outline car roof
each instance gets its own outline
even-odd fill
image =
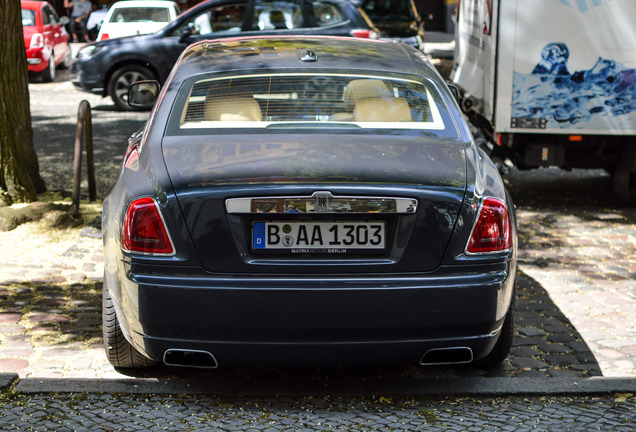
[[[179,81],[195,74],[233,70],[251,70],[260,69],[264,71],[268,68],[339,70],[345,69],[403,73],[417,75],[425,75],[433,73],[433,68],[423,53],[404,44],[389,41],[373,40],[349,37],[309,36],[293,36],[271,37],[259,36],[202,41],[192,45],[185,50],[175,68],[174,79]],[[304,50],[309,50],[314,53],[316,60],[301,61],[299,57]]]
[[[39,9],[44,3],[48,4],[48,2],[40,0],[21,0],[21,7],[24,7],[28,9]]]

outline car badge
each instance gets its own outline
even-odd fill
[[[316,191],[312,196],[315,200],[315,212],[328,212],[330,209],[330,203],[333,197],[332,192],[324,191]]]

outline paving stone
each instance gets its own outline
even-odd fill
[[[16,324],[19,322],[23,315],[20,313],[0,313],[0,324]]]
[[[520,358],[516,358],[511,361],[512,365],[520,369],[539,369],[548,367],[547,363],[541,360],[540,360],[534,358],[522,357]]]
[[[27,360],[20,358],[0,358],[0,371],[19,371],[25,369],[30,366]]]

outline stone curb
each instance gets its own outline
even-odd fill
[[[29,378],[18,380],[18,374],[0,374],[0,388],[5,390],[15,383],[15,392],[23,394],[70,393],[166,394],[203,395],[232,394],[255,395],[355,395],[427,396],[515,396],[578,395],[624,393],[636,394],[636,378],[593,377],[589,378],[472,378],[428,379],[417,380],[409,379],[393,379],[389,380],[373,379],[355,381],[347,380],[333,384],[317,381],[306,383],[298,382],[291,384],[281,383],[274,379],[248,380],[232,379],[182,380],[149,378],[133,379],[81,379]]]

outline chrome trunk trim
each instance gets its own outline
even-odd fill
[[[379,214],[408,214],[417,212],[418,201],[413,198],[382,197],[346,196],[334,196],[330,191],[316,191],[310,196],[264,197],[256,197],[234,198],[226,200],[226,209],[229,214],[241,214],[264,213],[282,214],[291,213],[346,214],[366,214],[370,213]]]

